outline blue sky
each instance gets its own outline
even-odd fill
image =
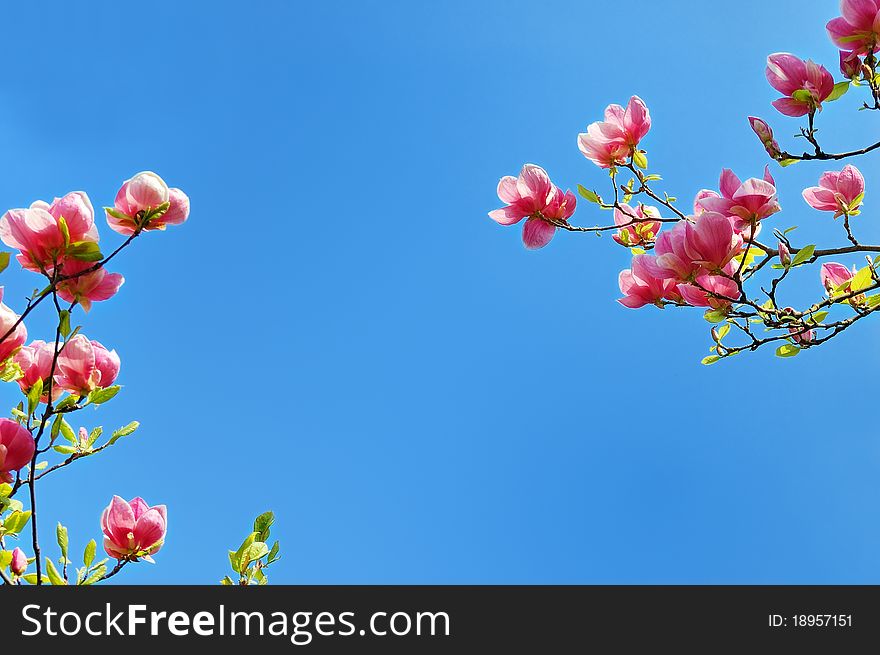
[[[279,583],[880,583],[880,445],[871,423],[877,327],[869,320],[822,348],[785,361],[765,351],[707,368],[698,363],[710,344],[700,313],[626,309],[614,302],[627,253],[606,238],[563,234],[538,253],[522,249],[518,228],[499,228],[485,214],[497,206],[496,182],[528,161],[543,165],[559,185],[599,187],[607,179],[576,150],[576,135],[610,103],[641,95],[655,121],[646,142],[651,164],[685,205],[727,165],[744,177],[760,174],[766,160],[745,119],[755,113],[771,120],[783,145],[793,147],[797,121],[776,115],[762,70],[767,53],[789,50],[836,68],[837,53],[823,31],[836,2],[756,1],[711,4],[630,2],[623,13],[612,3],[216,2],[209,13],[199,3],[20,3],[4,7],[6,62],[0,73],[1,202],[6,208],[84,188],[97,206],[109,204],[121,179],[148,168],[190,193],[193,213],[186,225],[140,239],[114,266],[128,278],[117,299],[94,306],[84,332],[119,350],[124,393],[103,411],[79,415],[80,424],[110,429],[138,418],[143,428],[100,459],[85,461],[44,485],[41,527],[48,543],[57,517],[69,525],[75,550],[100,533],[97,518],[113,493],[169,505],[170,537],[155,566],[133,566],[120,581],[135,583],[213,583],[227,572],[226,550],[243,539],[255,514],[274,508],[284,552],[270,579]],[[832,233],[828,217],[806,207],[799,195],[826,167],[802,164],[776,173],[784,212],[772,219],[807,243]],[[876,139],[876,122],[849,95],[823,113],[819,125],[830,149],[860,146]],[[868,181],[867,203],[857,229],[866,242],[880,237],[873,213],[877,156],[858,162]],[[33,275],[9,270],[1,278],[13,307],[39,283]],[[821,293],[813,270],[797,279],[791,297],[797,303]],[[47,336],[50,315],[28,321],[32,337]],[[591,225],[602,218],[584,203],[572,221]],[[1,393],[10,405],[19,400],[12,384]],[[120,240],[101,223],[107,245]]]

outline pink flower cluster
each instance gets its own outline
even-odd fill
[[[104,511],[101,518],[101,523],[104,536],[104,548],[108,555],[118,560],[136,560],[143,557],[148,557],[159,551],[163,544],[167,533],[167,510],[165,505],[150,506],[142,498],[137,497],[127,502],[119,496],[114,496],[110,504]]]
[[[650,114],[644,102],[637,96],[632,96],[625,109],[621,105],[611,104],[605,109],[605,121],[595,122],[589,125],[586,133],[578,134],[578,146],[583,155],[598,166],[606,168],[625,164],[635,153],[641,139],[645,137],[651,126]]]
[[[574,212],[576,207],[576,198],[571,191],[563,191],[552,183],[545,170],[535,164],[525,164],[518,177],[506,176],[500,180],[497,191],[500,199],[506,206],[488,213],[491,218],[501,225],[513,225],[527,218],[523,228],[522,239],[526,248],[537,249],[547,245],[553,237],[557,228],[551,221],[566,222]]]
[[[189,199],[179,188],[169,188],[162,178],[151,172],[141,172],[125,182],[116,194],[114,208],[105,208],[108,223],[111,228],[120,234],[129,235],[133,233],[140,227],[145,231],[164,230],[166,226],[183,223],[189,215],[190,205]],[[143,221],[153,211],[167,204],[167,209],[162,213],[157,213],[144,226]]]

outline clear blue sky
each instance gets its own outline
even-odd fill
[[[203,3],[19,3],[3,7],[5,62],[0,73],[0,144],[4,208],[84,188],[97,206],[109,203],[122,178],[153,168],[192,197],[192,215],[186,225],[141,239],[115,266],[128,280],[116,300],[95,305],[84,331],[120,351],[124,393],[105,410],[78,417],[88,427],[142,421],[138,435],[44,485],[44,540],[51,541],[54,517],[64,516],[76,551],[99,532],[98,515],[114,493],[168,504],[171,531],[155,567],[137,566],[122,581],[212,583],[227,572],[226,549],[242,539],[254,514],[274,508],[284,556],[271,579],[279,583],[781,583],[880,582],[880,443],[869,419],[876,400],[870,372],[878,367],[877,324],[868,321],[826,346],[785,362],[766,351],[707,368],[698,363],[710,344],[700,313],[625,309],[614,302],[626,252],[605,238],[561,234],[541,252],[524,251],[517,230],[490,222],[497,179],[530,161],[544,165],[558,184],[599,186],[606,178],[577,152],[576,135],[610,103],[639,93],[650,107],[655,125],[645,143],[653,166],[685,205],[727,165],[744,177],[760,174],[766,160],[745,119],[751,113],[771,119],[786,146],[798,122],[776,115],[762,71],[766,54],[787,49],[836,67],[837,53],[823,31],[837,3],[751,0],[733,3],[676,3],[492,2],[215,2],[209,12]],[[830,219],[808,208],[798,195],[825,167],[805,164],[776,172],[785,212],[773,219],[780,226],[799,224],[802,242],[825,233]],[[863,145],[877,136],[876,117],[857,113],[849,96],[823,114],[819,125],[831,148]],[[865,240],[880,238],[875,215],[877,156],[859,162],[868,180],[867,203],[858,227]],[[38,283],[34,276],[10,270],[0,279],[13,306]],[[812,272],[799,282],[792,300],[814,298],[820,288]],[[28,323],[33,337],[48,335],[48,314]],[[584,205],[572,220],[592,224],[599,218]],[[13,384],[1,396],[17,403]],[[104,228],[106,244],[120,238]]]

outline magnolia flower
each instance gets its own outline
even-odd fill
[[[639,205],[634,209],[627,204],[621,204],[619,208],[614,209],[614,219],[615,225],[621,226],[620,230],[612,237],[617,243],[629,247],[645,245],[653,242],[661,228],[661,223],[650,219],[660,219],[660,213],[656,207],[643,205]]]
[[[605,120],[589,124],[586,133],[578,134],[578,146],[584,156],[602,168],[625,164],[634,153],[640,141],[648,132],[651,126],[650,114],[644,102],[637,96],[633,96],[625,109],[619,105],[613,104],[608,106],[605,111]]]
[[[16,381],[26,395],[37,381],[42,381],[44,392],[40,398],[41,402],[48,402],[48,387],[47,383],[51,374],[51,368],[55,350],[55,345],[41,340],[35,340],[31,344],[24,346],[15,354],[14,359],[21,369],[23,376]],[[56,385],[53,385],[52,394],[54,400],[64,391]]]
[[[27,330],[23,322],[19,322],[20,317],[16,314],[6,305],[2,301],[4,288],[0,286],[0,338],[8,334],[0,343],[0,364],[12,355],[23,345],[27,338]]]
[[[702,192],[704,197],[698,197],[696,201],[704,211],[718,212],[732,219],[734,228],[739,231],[750,230],[751,226],[779,211],[780,211],[774,179],[769,171],[769,167],[765,167],[764,179],[751,178],[743,182],[729,169],[723,169],[719,182],[720,194],[713,192]]]
[[[662,232],[657,238],[653,252],[654,256],[642,260],[643,265],[652,277],[659,279],[672,279],[682,281],[691,279],[700,269],[700,265],[694,261],[686,247],[686,238],[688,221],[682,220],[674,225],[673,229]]]
[[[821,108],[821,104],[830,96],[834,88],[833,76],[824,67],[809,60],[804,61],[789,53],[774,53],[767,58],[766,76],[770,84],[785,96],[772,102],[773,106],[784,115],[795,117],[802,116]]]
[[[83,192],[71,192],[61,198],[56,198],[51,205],[43,201],[35,201],[28,209],[10,209],[0,220],[0,239],[8,246],[19,250],[18,260],[24,268],[37,272],[53,270],[55,265],[63,260],[68,244],[80,242],[98,242],[99,236],[94,220],[94,212],[88,196]],[[67,235],[59,222],[62,217],[67,229]]]
[[[92,302],[107,300],[116,294],[124,282],[124,277],[118,273],[108,273],[103,267],[84,273],[93,267],[94,263],[71,260],[67,260],[62,267],[62,274],[71,277],[60,282],[57,287],[59,297],[68,302],[78,302],[86,312],[90,311]]]
[[[167,210],[160,215],[152,217],[142,229],[148,231],[165,229],[167,225],[181,224],[188,218],[190,207],[190,200],[180,189],[168,187],[162,178],[152,172],[141,172],[124,183],[116,194],[114,208],[105,208],[108,224],[114,231],[124,235],[132,235],[141,225],[146,214],[168,203]]]
[[[31,462],[35,451],[35,441],[29,432],[15,421],[7,418],[0,418],[0,482],[12,483],[13,479],[11,472],[20,470]]]
[[[553,185],[544,169],[534,164],[525,164],[518,177],[508,176],[501,178],[497,190],[499,198],[506,203],[505,207],[488,212],[491,219],[502,225],[513,225],[526,218],[522,236],[525,246],[530,249],[538,249],[548,244],[554,235],[557,227],[545,219],[552,219],[564,222],[574,213],[576,206],[576,198],[570,191],[562,192],[560,188]]]
[[[20,576],[24,574],[28,566],[27,558],[23,550],[17,547],[13,551],[10,566],[10,570],[14,576]]]
[[[820,279],[829,297],[833,295],[835,290],[843,285],[852,279],[856,272],[855,266],[852,271],[840,263],[830,262],[822,265],[820,271]]]
[[[646,262],[654,258],[650,255],[637,255],[632,259],[631,269],[622,270],[619,275],[619,287],[624,296],[617,301],[626,307],[635,309],[651,303],[662,307],[662,300],[680,301],[680,295],[676,287],[676,281],[672,279],[661,279],[652,275]]]
[[[846,77],[854,80],[860,78],[862,62],[857,53],[844,50],[840,50],[839,54],[840,72]]]
[[[876,0],[841,0],[840,4],[842,16],[834,19],[827,23],[826,28],[832,40],[839,48],[861,54],[877,51],[880,40],[880,3]]]
[[[761,141],[769,156],[774,159],[778,159],[781,155],[781,151],[778,142],[775,140],[772,129],[767,122],[760,118],[751,116],[750,115],[749,120],[752,129]]]
[[[104,548],[108,555],[118,560],[136,560],[141,557],[147,557],[159,551],[163,544],[167,530],[167,511],[165,505],[149,506],[142,498],[137,497],[128,502],[118,496],[113,496],[111,503],[104,511],[101,518],[102,529],[104,536]]]
[[[788,329],[791,337],[797,344],[807,344],[813,341],[814,334],[813,329],[805,329],[802,327],[790,327]]]
[[[740,297],[740,291],[735,281],[726,276],[703,273],[696,277],[694,284],[679,284],[678,289],[685,301],[689,304],[696,307],[709,307],[713,309],[726,309]]]
[[[78,334],[68,341],[63,347],[57,361],[56,370],[56,383],[65,390],[73,394],[83,396],[98,388],[105,388],[111,386],[118,376],[121,363],[115,350],[109,351],[97,341],[91,341],[82,334]]]
[[[802,193],[806,202],[815,209],[822,211],[833,211],[835,218],[845,213],[851,215],[858,211],[864,197],[865,187],[865,181],[860,171],[854,165],[846,165],[840,172],[834,171],[826,172],[819,178],[819,186],[806,188]]]
[[[708,212],[697,217],[693,223],[685,221],[685,232],[684,249],[693,263],[712,272],[716,272],[722,269],[737,255],[742,251],[743,241],[742,237],[734,232],[731,222],[722,214]]]

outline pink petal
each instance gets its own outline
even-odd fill
[[[553,237],[556,231],[556,227],[539,218],[529,218],[524,225],[522,239],[526,248],[531,249],[538,249],[547,245]]]

